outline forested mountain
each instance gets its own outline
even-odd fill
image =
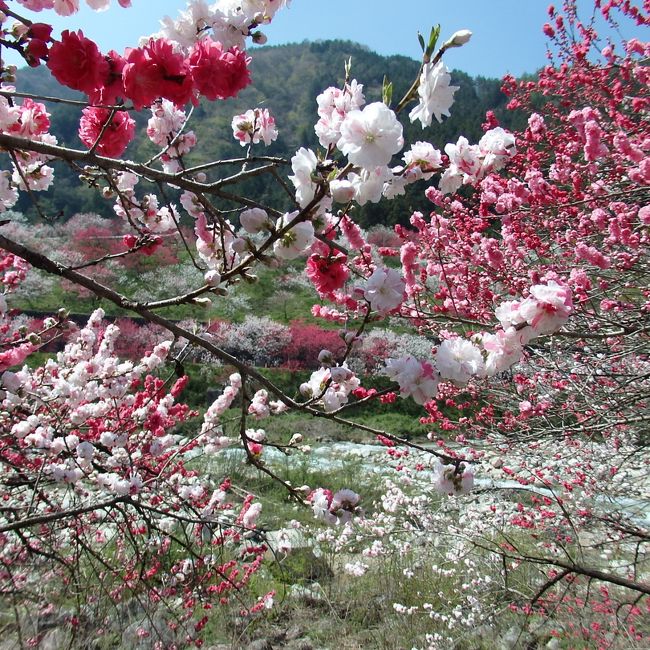
[[[192,125],[199,142],[188,159],[188,165],[209,160],[241,156],[244,151],[234,139],[230,125],[233,115],[257,106],[269,107],[276,120],[280,136],[264,153],[290,157],[300,145],[315,148],[319,145],[313,128],[317,119],[315,98],[325,87],[342,84],[345,60],[352,59],[352,77],[363,83],[367,102],[380,100],[384,73],[394,83],[394,99],[400,98],[417,74],[419,62],[402,56],[381,57],[356,43],[337,40],[255,48],[251,67],[253,83],[235,99],[219,102],[202,102],[194,111]],[[455,142],[461,133],[475,143],[482,134],[480,125],[487,110],[494,110],[504,127],[513,127],[516,117],[505,110],[506,98],[500,91],[500,80],[476,78],[457,71],[452,74],[452,82],[460,87],[449,119],[422,131],[419,123],[409,124],[406,110],[402,115],[406,141],[427,140],[442,149],[447,142]],[[56,171],[57,181],[50,192],[39,197],[43,211],[66,218],[80,212],[95,212],[107,216],[112,215],[111,203],[104,200],[96,189],[80,185],[75,171],[61,167],[60,163]],[[360,209],[360,221],[363,225],[405,223],[413,210],[428,208],[420,187],[417,183],[407,195],[392,201],[366,205]],[[81,107],[57,103],[47,103],[52,116],[52,131],[63,145],[81,148],[77,132]],[[41,95],[60,96],[62,89],[44,66],[20,71],[17,85],[19,90]],[[259,176],[242,189],[263,201],[286,209],[286,199],[276,186],[271,187]],[[143,129],[150,114],[144,111],[136,117],[139,136],[124,153],[126,158],[145,159],[155,152]],[[31,213],[29,197],[23,196],[16,209]],[[75,98],[77,94],[68,90],[67,98]]]

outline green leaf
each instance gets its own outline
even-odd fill
[[[425,54],[429,58],[431,57],[436,46],[440,33],[440,26],[441,25],[437,24],[431,28],[428,46],[427,46]]]
[[[345,76],[346,82],[349,81],[350,77],[352,61],[352,57],[350,57],[345,61],[344,65],[345,69]]]
[[[392,82],[389,81],[387,76],[384,76],[382,87],[382,101],[386,106],[390,106],[391,100],[392,100],[393,86]]]
[[[425,44],[424,38],[423,38],[422,34],[418,31],[417,35],[418,39],[419,42],[423,52],[424,53],[426,49]]]

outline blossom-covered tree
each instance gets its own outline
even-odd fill
[[[232,118],[233,136],[246,148],[241,158],[206,162],[196,157],[189,105],[233,97],[251,82],[245,40],[264,41],[263,30],[286,0],[190,1],[187,10],[137,47],[104,53],[80,31],[66,30],[59,36],[24,13],[53,9],[63,15],[75,14],[78,1],[17,0],[0,3],[3,46],[17,50],[31,66],[45,63],[58,83],[87,95],[78,119],[81,148],[55,141],[43,99],[18,93],[10,84],[14,70],[4,66],[0,103],[0,145],[12,169],[0,172],[0,212],[14,207],[20,193],[27,193],[43,218],[38,195],[56,182],[52,159],[67,163],[108,202],[124,232],[105,252],[88,245],[83,261],[61,260],[18,227],[0,228],[0,317],[2,508],[0,522],[0,594],[25,608],[57,601],[53,591],[31,589],[34,580],[53,577],[92,608],[77,608],[70,623],[80,629],[111,604],[143,598],[155,605],[141,635],[155,635],[163,645],[198,643],[214,604],[239,601],[246,617],[272,604],[271,592],[251,603],[244,590],[268,547],[253,535],[261,505],[200,466],[238,446],[244,459],[336,531],[329,538],[342,549],[358,530],[376,538],[367,554],[400,542],[401,533],[462,539],[462,552],[482,553],[503,565],[502,577],[513,608],[543,613],[567,606],[566,594],[599,607],[632,637],[648,585],[643,578],[643,547],[649,536],[624,500],[643,498],[648,390],[648,149],[647,46],[635,39],[619,44],[599,40],[594,23],[581,22],[571,0],[545,26],[557,58],[532,81],[504,80],[512,108],[529,113],[526,130],[510,134],[488,113],[483,137],[475,145],[462,136],[441,151],[425,140],[405,144],[400,116],[427,127],[452,111],[455,90],[443,60],[446,50],[465,45],[472,34],[462,29],[438,46],[439,27],[424,41],[421,71],[403,98],[393,103],[391,83],[385,82],[382,101],[366,103],[363,86],[346,68],[345,81],[314,98],[315,128],[322,150],[299,149],[288,161],[261,152],[281,131],[270,109],[256,107]],[[311,314],[341,327],[342,346],[314,355],[312,376],[287,394],[254,366],[288,344],[290,333],[260,321],[213,331],[197,317],[213,301],[224,301],[238,282],[256,282],[255,268],[302,258],[319,299]],[[291,411],[363,429],[384,444],[395,474],[377,512],[364,516],[355,486],[333,493],[326,485],[297,488],[264,462],[265,450],[300,451],[300,435],[283,440],[266,435],[262,421]],[[55,357],[34,368],[22,362],[68,328],[65,305],[35,333],[18,326],[10,300],[31,266],[82,289],[166,332],[142,357],[128,362],[114,354],[120,332],[98,309]],[[431,214],[413,213],[410,228],[396,227],[397,245],[373,246],[354,220],[354,205],[390,200],[418,182],[431,203]],[[417,443],[353,421],[346,412],[361,402],[395,403],[397,394],[422,406],[422,422],[430,425],[429,444]],[[118,260],[125,264],[180,241],[174,251],[192,272],[181,283],[130,291],[103,271]],[[374,345],[396,356],[374,360],[394,386],[382,391],[365,389],[349,363],[363,349],[365,333],[393,318],[419,335],[421,346]],[[187,377],[182,363],[195,347],[232,368],[226,384],[200,419],[180,402]],[[159,153],[143,162],[120,158],[135,135],[134,112],[150,111],[146,134]],[[240,190],[246,180],[262,174],[284,189],[285,203],[270,206]],[[605,22],[622,15],[646,24],[649,10],[626,2],[595,3]],[[508,592],[508,575],[528,566],[538,591],[525,597]],[[595,559],[603,544],[611,545],[623,560],[603,570]],[[196,319],[191,327],[164,316],[166,308],[182,306]],[[617,631],[575,631],[602,646]],[[428,509],[430,492],[451,497],[433,516]],[[257,341],[253,355],[236,339],[254,334]],[[164,609],[165,632],[151,621]],[[422,498],[407,495],[406,484],[422,489]],[[591,590],[591,581],[609,585],[610,592]],[[87,1],[96,10],[109,2]]]

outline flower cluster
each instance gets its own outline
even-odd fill
[[[235,139],[239,141],[242,147],[250,143],[255,144],[263,141],[266,146],[270,145],[278,136],[278,131],[275,125],[275,120],[271,115],[268,109],[262,108],[251,109],[242,114],[234,116],[232,120],[232,128]]]
[[[323,367],[317,371],[313,372],[308,382],[301,384],[300,389],[301,394],[308,399],[321,404],[326,412],[336,411],[348,402],[349,395],[360,386],[360,381],[346,364],[341,366]]]
[[[456,144],[449,143],[445,147],[445,152],[449,158],[450,164],[441,177],[439,186],[442,193],[453,193],[463,184],[471,184],[483,178],[488,174],[501,169],[509,158],[515,155],[516,151],[514,136],[499,126],[486,132],[477,145],[470,145],[465,136],[460,136]]]
[[[417,403],[422,404],[436,397],[439,380],[444,379],[461,386],[465,385],[473,378],[491,377],[508,369],[520,361],[524,353],[524,346],[537,337],[554,333],[564,325],[573,311],[572,292],[568,286],[549,279],[548,284],[531,286],[529,297],[521,301],[507,301],[498,306],[495,313],[503,328],[492,333],[482,332],[469,340],[456,335],[446,338],[438,347],[434,357],[434,367],[409,355],[400,358],[388,359],[385,369],[386,375],[399,384],[402,397],[411,396]]]
[[[360,495],[349,489],[342,489],[333,494],[330,490],[319,488],[310,493],[308,499],[311,503],[312,509],[315,517],[320,520],[331,525],[338,524],[344,524],[350,521],[354,515],[360,513],[358,506],[360,502]]]
[[[50,159],[47,155],[34,152],[23,151],[12,160],[13,172],[10,176],[7,171],[0,172],[0,212],[14,206],[18,199],[18,190],[29,191],[45,191],[52,185],[54,168],[46,164]],[[33,141],[49,144],[57,144],[57,138],[49,133],[50,121],[45,105],[30,98],[25,98],[21,104],[11,103],[3,95],[0,99],[0,132],[27,138]],[[3,86],[3,89],[13,90],[12,87]]]

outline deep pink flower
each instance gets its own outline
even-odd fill
[[[28,356],[36,349],[35,346],[30,343],[23,343],[16,347],[14,347],[0,353],[0,372],[3,372],[11,367],[22,363],[25,359]]]
[[[117,157],[121,155],[135,135],[135,122],[126,111],[116,111],[109,125],[102,136],[96,150],[100,154],[111,157]],[[83,143],[90,148],[94,145],[111,113],[109,109],[93,107],[88,107],[83,110],[79,131],[79,136]]]
[[[189,57],[189,63],[195,88],[209,100],[223,99],[235,96],[251,82],[248,66],[251,59],[236,46],[224,52],[221,43],[213,41],[209,38],[204,38],[195,45]]]
[[[50,48],[47,65],[55,78],[62,84],[70,88],[81,91],[89,95],[105,84],[109,71],[109,65],[94,42],[84,36],[82,31],[72,32],[66,30],[62,32],[60,41],[55,41]]]
[[[97,88],[89,96],[90,100],[95,104],[110,105],[115,104],[118,98],[125,96],[122,74],[126,61],[123,56],[112,50],[105,56],[108,66],[108,71],[104,85]]]
[[[306,269],[306,273],[316,289],[322,295],[328,295],[341,288],[345,283],[350,273],[345,265],[346,260],[346,256],[339,256],[332,258],[328,258],[317,255],[311,255],[307,262]]]
[[[189,67],[182,55],[174,51],[172,43],[166,39],[152,39],[144,47],[127,50],[126,55],[126,63],[123,69],[123,78],[125,94],[133,103],[137,110],[152,104],[154,100],[160,97],[168,99],[178,106],[182,106],[190,100],[192,95],[192,78],[189,72]]]

